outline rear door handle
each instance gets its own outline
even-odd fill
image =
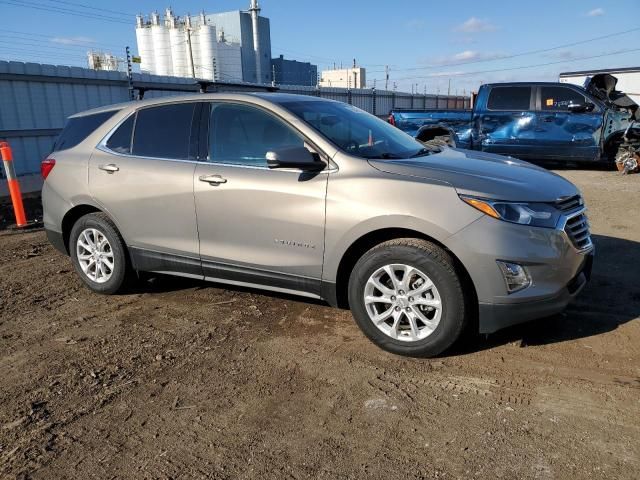
[[[555,121],[555,115],[549,115],[547,116],[543,116],[542,119],[545,122],[551,122]]]
[[[107,172],[111,174],[115,173],[115,172],[119,171],[119,167],[117,165],[113,164],[107,164],[105,165],[99,165],[99,169]]]
[[[208,183],[212,185],[217,185],[227,183],[227,179],[224,178],[219,175],[203,175],[199,177],[200,181]]]

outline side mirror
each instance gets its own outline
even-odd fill
[[[567,108],[572,113],[577,113],[592,112],[595,107],[594,103],[588,102],[583,104],[581,103],[570,103]]]
[[[281,168],[294,168],[306,170],[321,170],[326,165],[317,158],[317,154],[312,153],[306,148],[302,146],[294,146],[292,147],[286,147],[267,152],[266,157],[268,167],[272,169]]]

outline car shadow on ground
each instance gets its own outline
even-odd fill
[[[517,325],[486,336],[470,334],[466,336],[443,356],[467,355],[517,341],[523,347],[556,343],[594,336],[614,330],[621,325],[640,317],[640,242],[602,235],[593,235],[596,253],[591,281],[564,312],[554,316]],[[129,293],[148,293],[155,294],[190,289],[218,288],[229,292],[262,295],[270,299],[292,301],[329,308],[325,302],[280,293],[171,276],[145,274],[143,280]]]
[[[596,247],[596,253],[591,281],[563,313],[546,318],[511,327],[487,336],[466,338],[457,344],[447,355],[462,355],[492,348],[509,343],[518,342],[521,347],[550,344],[590,337],[612,331],[624,324],[640,318],[640,242],[600,235],[593,235],[592,239]]]

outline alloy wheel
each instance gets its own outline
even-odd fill
[[[364,301],[366,310],[370,319],[378,329],[388,336],[396,340],[411,342],[423,340],[433,333],[440,322],[442,314],[442,303],[440,295],[436,286],[428,276],[414,267],[403,264],[390,264],[377,269],[370,277],[365,286],[364,293]]]

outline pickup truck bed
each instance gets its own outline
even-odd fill
[[[474,111],[469,109],[459,110],[427,109],[428,110],[409,110],[397,109],[392,111],[390,118],[394,120],[389,122],[415,137],[420,129],[426,125],[430,126],[442,124],[444,121],[449,126],[470,124]]]

